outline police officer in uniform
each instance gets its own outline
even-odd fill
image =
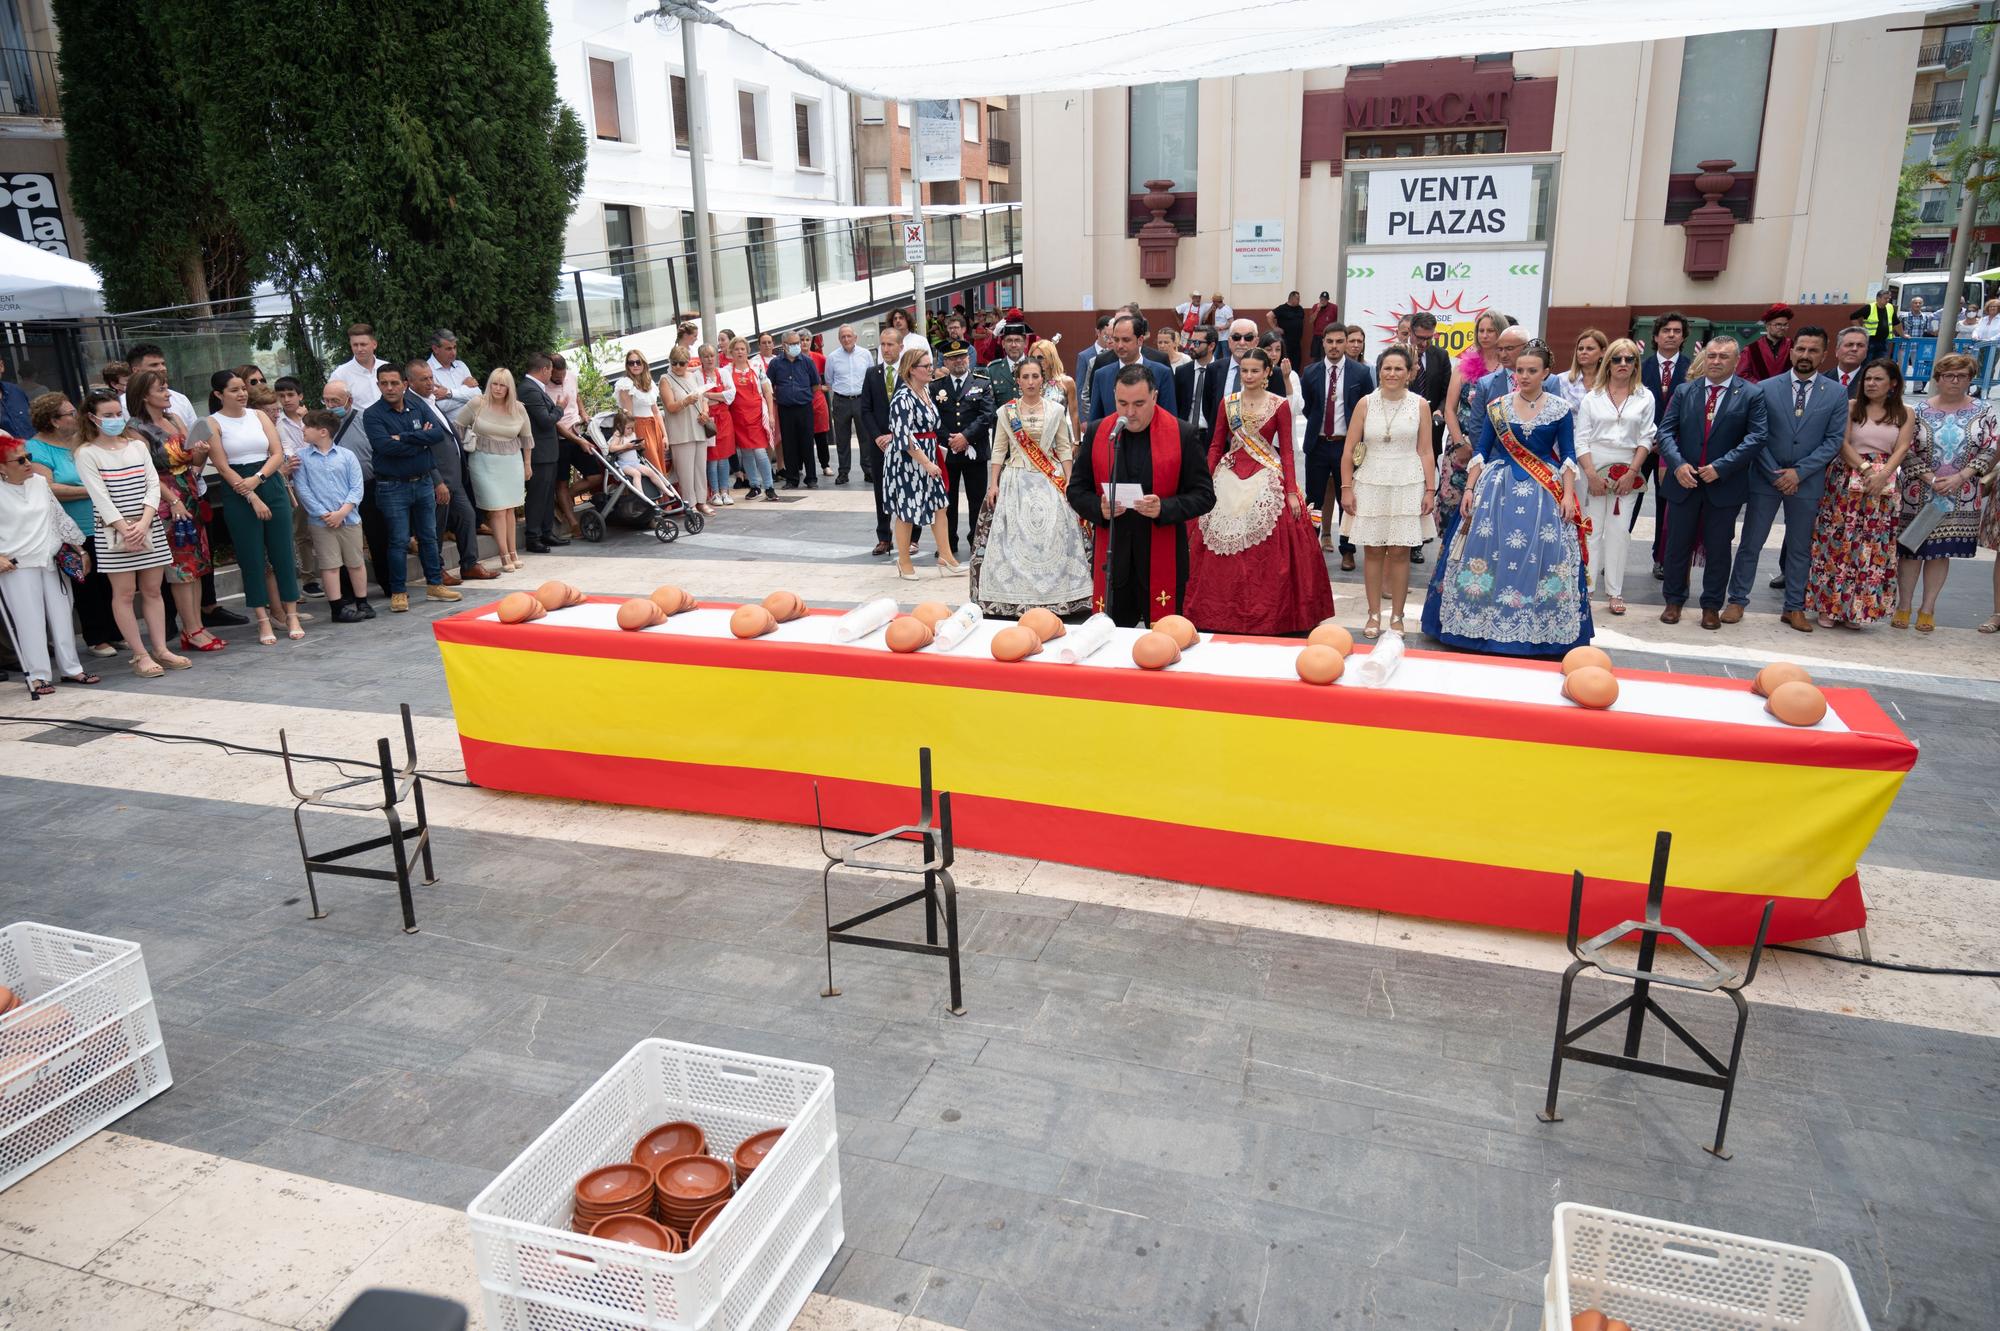
[[[981,366],[979,371],[992,385],[995,411],[1018,398],[1019,391],[1015,383],[1015,372],[1026,357],[1026,348],[1032,334],[1025,322],[1011,321],[1000,326],[999,339],[1002,355]]]
[[[968,514],[966,530],[969,538],[987,491],[992,432],[997,413],[992,384],[987,378],[971,373],[971,346],[961,338],[945,337],[935,345],[934,353],[944,369],[929,386],[939,415],[938,438],[945,452],[948,489],[947,532],[954,555],[959,551],[959,499],[963,489]]]

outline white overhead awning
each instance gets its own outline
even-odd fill
[[[88,265],[5,235],[0,235],[0,321],[85,318],[104,314],[99,278]]]
[[[1211,0],[1000,0],[942,11],[863,0],[700,0],[705,12],[800,67],[858,93],[889,98],[992,97],[1495,52],[1631,42],[1745,28],[1809,26],[1934,8],[1934,0],[1769,0],[1745,10],[1739,0],[1679,0],[1667,5],[1608,3],[1603,0],[1435,0],[1421,5],[1388,5],[1357,0],[1236,0],[1220,7]],[[688,0],[669,0],[662,11],[684,7]]]

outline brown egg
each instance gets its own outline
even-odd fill
[[[1571,1331],[1607,1331],[1607,1318],[1601,1311],[1591,1308],[1573,1315]]]
[[[730,625],[732,633],[739,639],[747,639],[767,634],[775,630],[777,623],[771,612],[760,605],[743,605],[733,612]]]
[[[636,631],[651,627],[662,621],[664,614],[650,598],[633,598],[622,603],[617,612],[617,622],[620,629],[628,631]]]
[[[497,613],[501,622],[511,624],[527,622],[542,617],[546,612],[542,602],[533,595],[526,592],[513,592],[503,597],[498,604]]]
[[[565,607],[569,602],[569,586],[560,580],[549,580],[540,585],[534,594],[547,611]]]
[[[1344,656],[1352,652],[1353,640],[1350,630],[1328,620],[1315,627],[1308,636],[1308,644],[1329,647]]]
[[[772,615],[777,622],[788,622],[805,614],[806,608],[801,598],[796,593],[782,590],[770,594],[764,600],[763,605]]]
[[[1768,697],[1767,710],[1781,721],[1794,726],[1814,726],[1824,718],[1828,709],[1825,697],[1818,687],[1802,680],[1792,680],[1777,685]]]
[[[682,588],[680,611],[690,611],[698,608],[699,604],[698,600],[692,593]]]
[[[1030,629],[1042,643],[1064,636],[1067,627],[1053,612],[1045,608],[1033,608],[1024,613],[1019,620],[1020,626]]]
[[[1178,661],[1180,656],[1180,648],[1175,639],[1167,633],[1156,629],[1142,635],[1135,643],[1133,649],[1133,659],[1142,669],[1155,670],[1161,669]]]
[[[949,605],[935,601],[926,601],[915,606],[911,615],[933,629],[944,620],[950,617],[953,611]]]
[[[686,594],[681,588],[671,585],[662,585],[650,593],[650,600],[669,616],[685,610],[684,599]]]
[[[565,584],[567,591],[565,606],[572,606],[581,604],[587,599],[586,592],[572,584]]]
[[[1610,670],[1600,666],[1584,665],[1567,674],[1563,688],[1564,694],[1581,707],[1600,710],[1610,708],[1615,702],[1619,692],[1617,680]]]
[[[1339,678],[1344,670],[1344,655],[1332,646],[1314,642],[1301,650],[1296,661],[1296,669],[1300,678],[1306,682],[1317,685],[1329,685]]]
[[[912,653],[930,645],[934,638],[934,633],[930,625],[913,616],[902,616],[892,621],[887,627],[885,634],[887,644],[891,650],[900,653]]]
[[[1178,649],[1183,651],[1197,644],[1199,636],[1194,623],[1181,615],[1168,615],[1153,623],[1153,630],[1167,634],[1175,641]]]
[[[1021,660],[1041,651],[1041,641],[1031,629],[1017,624],[999,631],[992,640],[991,651],[996,660],[1012,662]]]
[[[1573,648],[1564,656],[1561,669],[1566,677],[1582,667],[1595,667],[1610,671],[1614,665],[1608,654],[1598,648],[1586,645]]]
[[[1760,696],[1771,697],[1779,686],[1788,682],[1811,683],[1810,674],[1804,668],[1789,662],[1778,662],[1766,666],[1758,672],[1753,683],[1753,691]]]

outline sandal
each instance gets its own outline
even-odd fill
[[[1927,634],[1934,631],[1934,616],[1932,612],[1919,611],[1916,617],[1915,627],[1917,632]]]
[[[1977,632],[1986,634],[1992,634],[2000,631],[2000,614],[1996,614],[1978,626]]]
[[[205,628],[200,631],[206,641],[198,641],[191,635],[184,632],[180,635],[179,646],[184,650],[211,652],[224,650],[228,645]]]
[[[1403,614],[1397,614],[1391,617],[1390,626],[1393,631],[1401,635],[1405,630],[1405,623]]]
[[[258,640],[261,645],[271,646],[276,644],[276,637],[267,613],[259,609],[256,613],[256,623]]]
[[[302,640],[306,637],[306,633],[300,623],[301,619],[305,617],[301,614],[293,614],[287,627],[287,635],[290,640],[297,641]]]
[[[63,683],[85,686],[100,684],[102,681],[100,677],[87,671],[76,675],[67,675],[60,677]]]
[[[40,699],[51,695],[56,691],[54,686],[51,682],[30,679],[27,683],[31,699]]]
[[[1627,606],[1622,597],[1613,596],[1609,599],[1607,608],[1612,615],[1624,615],[1627,611]]]
[[[1378,638],[1381,632],[1379,613],[1369,615],[1363,631],[1365,638],[1372,640]]]
[[[165,672],[164,668],[149,657],[139,656],[131,659],[130,664],[134,674],[142,678],[157,678],[163,676]]]
[[[182,670],[191,668],[191,662],[188,658],[169,652],[160,652],[155,654],[153,659],[159,664],[170,670]]]
[[[1899,609],[1894,614],[1891,621],[1891,627],[1895,629],[1907,630],[1910,626],[1910,612],[1906,609]]]

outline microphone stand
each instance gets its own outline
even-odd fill
[[[1111,515],[1107,520],[1107,537],[1104,570],[1105,602],[1104,612],[1110,616],[1113,607],[1117,506],[1115,498],[1121,445],[1127,422],[1122,414],[1113,420],[1110,476],[1106,478],[1114,497],[1110,500]]]

